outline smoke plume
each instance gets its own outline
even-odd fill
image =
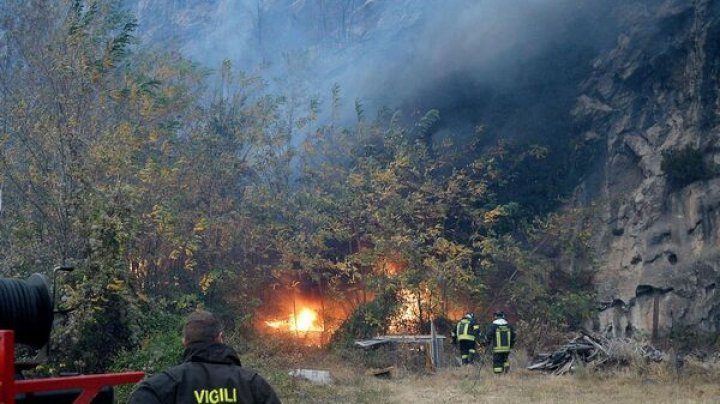
[[[578,84],[588,73],[593,58],[613,43],[617,35],[623,2],[616,0],[599,1],[591,0],[251,0],[134,0],[129,4],[139,17],[142,34],[149,43],[173,41],[192,58],[211,67],[216,67],[227,58],[238,68],[251,72],[262,71],[269,83],[284,91],[307,96],[326,96],[335,82],[339,84],[346,98],[363,100],[367,109],[383,106],[403,109],[409,112],[439,108],[445,128],[462,131],[482,122],[500,136],[520,136],[547,130],[569,130],[552,124],[567,114],[576,96]]]

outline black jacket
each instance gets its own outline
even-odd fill
[[[232,403],[253,404],[257,403],[270,404],[281,403],[272,388],[257,372],[242,367],[236,352],[229,346],[217,343],[193,343],[188,346],[184,354],[184,363],[155,375],[141,382],[130,398],[130,404],[166,404],[177,403],[206,404]]]
[[[495,334],[498,326],[502,325],[507,326],[510,330],[510,348],[514,347],[516,340],[517,335],[514,326],[510,324],[504,319],[497,319],[487,327],[485,336],[485,340],[488,345],[492,347],[496,347]]]

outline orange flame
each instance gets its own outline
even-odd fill
[[[323,331],[323,327],[317,324],[318,314],[313,310],[306,307],[301,309],[297,316],[296,320],[294,314],[291,314],[290,317],[289,329],[292,331],[299,331],[303,332],[314,331]]]
[[[317,324],[318,318],[318,312],[307,307],[303,307],[297,314],[297,319],[294,312],[289,314],[288,320],[273,320],[265,321],[265,324],[269,327],[275,329],[287,329],[288,331],[307,332],[324,332],[324,326]]]
[[[265,321],[266,325],[272,328],[277,329],[281,328],[284,324],[288,324],[286,320],[272,320],[270,321]]]

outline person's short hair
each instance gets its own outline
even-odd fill
[[[207,311],[198,310],[189,315],[183,329],[183,336],[185,343],[206,342],[214,342],[221,332],[222,330],[221,324],[213,314]]]

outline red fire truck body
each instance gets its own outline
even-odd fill
[[[82,390],[73,403],[77,404],[86,404],[91,403],[101,389],[107,386],[132,383],[136,383],[143,378],[144,372],[133,372],[105,374],[86,375],[25,380],[16,380],[14,342],[14,330],[0,330],[0,404],[15,404],[17,394],[34,393],[74,389]]]

